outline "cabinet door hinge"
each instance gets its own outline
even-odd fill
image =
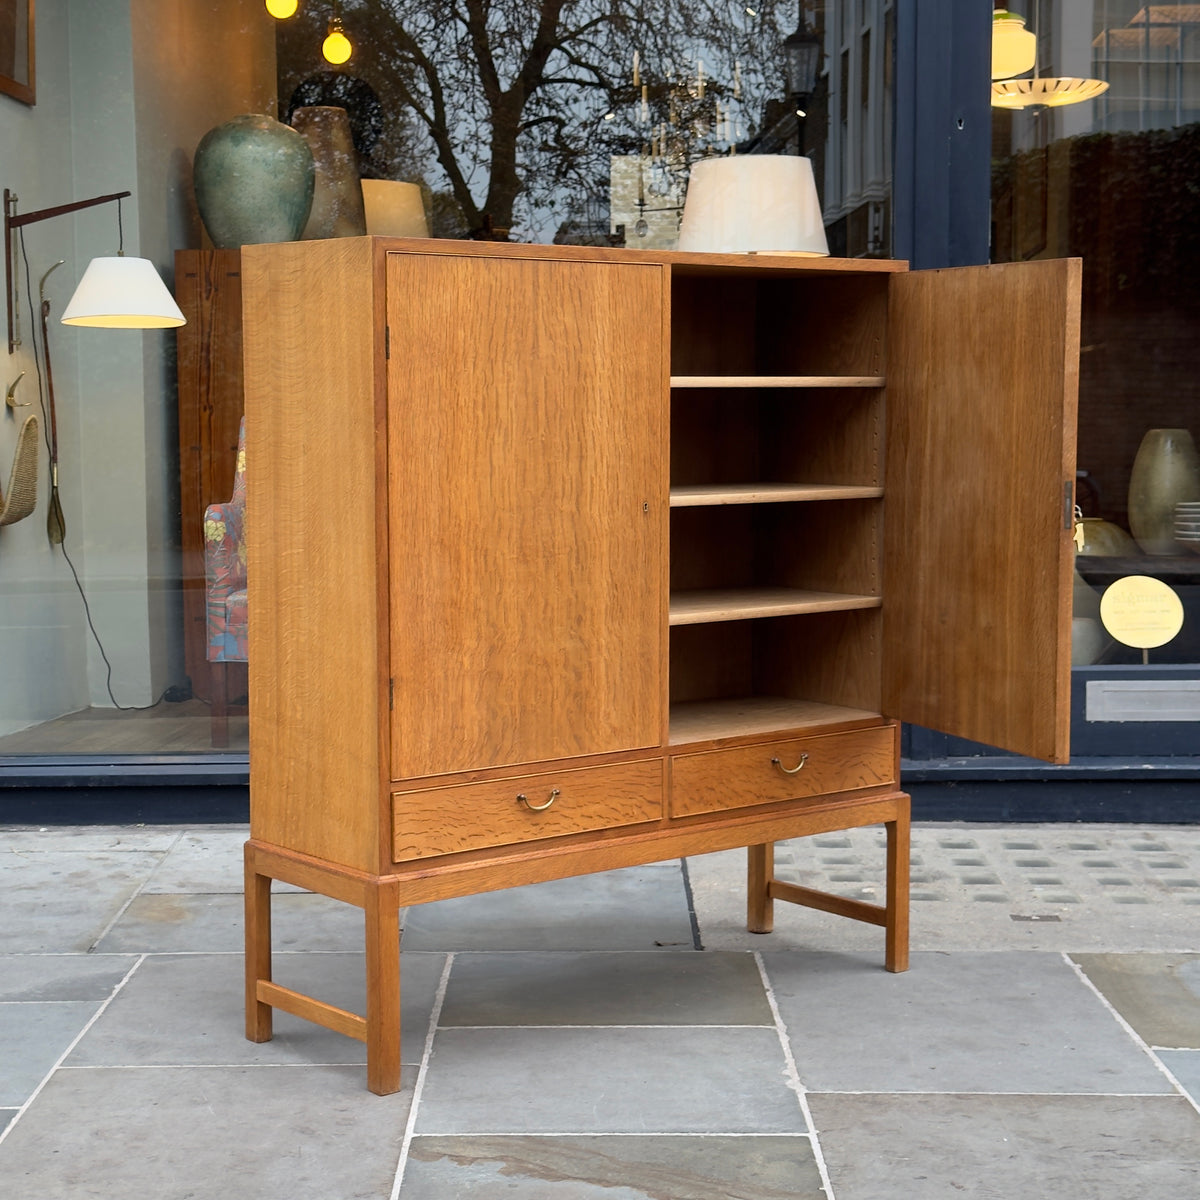
[[[389,710],[394,710],[394,678],[389,678]]]
[[[390,326],[385,326],[385,360],[390,358]]]

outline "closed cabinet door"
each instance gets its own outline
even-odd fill
[[[666,626],[665,539],[667,493],[663,267],[659,265],[560,261],[544,258],[392,253],[387,262],[389,599],[392,775],[397,779],[657,746],[662,738],[663,637]]]

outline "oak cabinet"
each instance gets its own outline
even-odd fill
[[[367,1041],[369,1087],[383,1093],[399,1087],[399,905],[747,845],[749,928],[769,931],[775,898],[882,925],[887,968],[907,967],[908,801],[898,778],[899,718],[1061,762],[1067,750],[1079,263],[1064,261],[923,273],[896,262],[646,252],[366,238],[245,248],[242,253],[250,554],[251,839],[247,844],[247,1036],[265,1041],[277,1006]],[[278,877],[364,908],[368,970],[367,1014],[346,1013],[270,980],[269,886]],[[776,839],[879,822],[888,828],[886,903],[872,905],[773,879],[770,847]]]

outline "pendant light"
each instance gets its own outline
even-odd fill
[[[1030,107],[1058,107],[1093,99],[1108,89],[1110,83],[1101,80],[1072,77],[1037,77],[1030,79],[1013,79],[993,82],[991,103],[993,107],[1015,109]]]
[[[1033,69],[1036,57],[1036,36],[1025,28],[1025,18],[1001,8],[996,8],[993,13],[991,78],[1007,80]]]
[[[1110,85],[1107,81],[1074,77],[1040,77],[1037,72],[1037,31],[1024,35],[1024,20],[998,8],[993,15],[993,29],[991,106],[999,108],[1016,109],[1031,107],[1043,108],[1064,106],[1092,99],[1106,91]],[[997,69],[999,65],[1027,61],[1027,65],[1012,74],[1033,68],[1033,78],[998,78]],[[1032,40],[1033,58],[1028,58],[1029,42],[1016,42],[1010,27],[1019,23],[1017,31]],[[1023,46],[1020,59],[1016,54],[1017,45]]]
[[[285,19],[294,15],[298,6],[298,0],[266,0],[266,7],[269,14],[276,19]]]
[[[341,15],[340,0],[335,0],[327,34],[322,46],[323,57],[333,65],[341,65],[350,58],[353,48],[344,31]]]

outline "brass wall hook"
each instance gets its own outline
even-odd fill
[[[31,406],[32,401],[22,402],[17,402],[15,399],[16,388],[27,373],[23,370],[14,381],[9,386],[7,390],[5,403],[9,409],[14,409]]]

